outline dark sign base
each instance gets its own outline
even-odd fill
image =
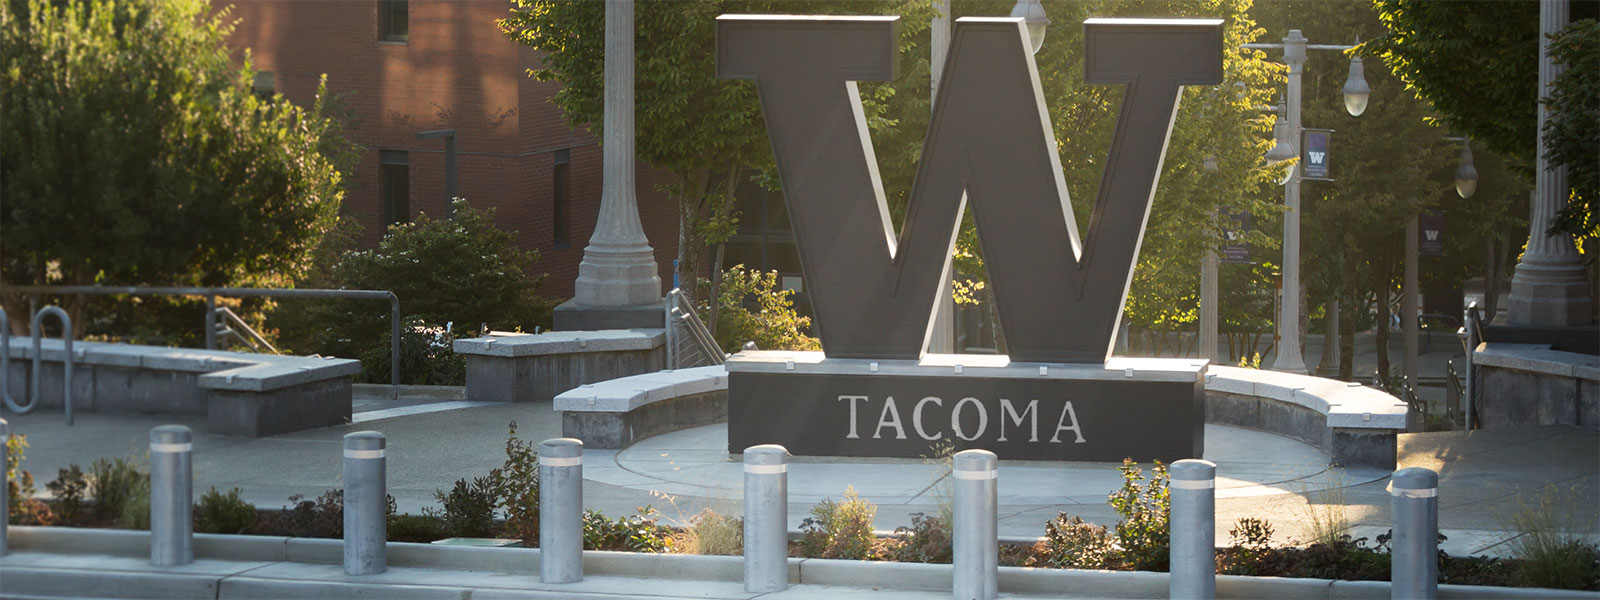
[[[740,372],[731,362],[728,387],[728,434],[730,454],[758,444],[781,444],[795,455],[865,457],[934,457],[949,451],[980,449],[994,451],[1001,459],[1067,461],[1175,460],[1202,457],[1204,448],[1203,374],[1188,381],[1173,381],[1171,377],[1110,379],[1102,376],[1082,379],[1003,377],[951,377],[948,369],[927,367],[928,375],[906,372],[862,374],[771,372]]]

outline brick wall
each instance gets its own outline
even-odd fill
[[[230,39],[240,61],[248,48],[255,69],[274,73],[276,90],[297,103],[310,104],[322,73],[354,117],[350,137],[367,148],[347,186],[344,211],[364,225],[363,245],[375,245],[382,236],[379,155],[383,149],[408,152],[410,212],[441,216],[444,208],[444,139],[416,139],[419,131],[454,128],[457,136],[457,193],[479,208],[495,207],[499,226],[517,231],[520,247],[542,253],[531,272],[549,274],[540,294],[557,300],[570,297],[584,246],[593,229],[601,193],[601,156],[595,137],[567,126],[548,99],[560,85],[533,81],[525,72],[538,63],[536,53],[508,40],[494,25],[511,7],[504,1],[410,0],[408,41],[380,43],[377,0],[322,0],[315,2],[264,0],[215,0],[218,7],[232,4],[237,26]],[[639,164],[637,194],[641,217],[661,270],[663,285],[669,287],[678,234],[675,206],[655,187],[670,177]],[[569,245],[557,248],[553,240],[552,201],[554,151],[569,150]]]

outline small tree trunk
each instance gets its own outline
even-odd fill
[[[720,295],[724,266],[726,239],[719,239],[716,246],[711,276],[711,291],[708,299],[710,311],[710,317],[708,326],[714,337],[717,330],[717,324],[721,299]],[[735,193],[735,188],[739,174],[738,165],[734,164],[729,167],[722,191],[723,200],[721,216],[726,218],[731,214]]]
[[[1378,364],[1377,369],[1378,382],[1386,387],[1390,384],[1389,377],[1390,362],[1388,348],[1390,322],[1389,299],[1389,290],[1386,280],[1383,285],[1379,285],[1377,291],[1377,303],[1380,309],[1380,319],[1377,325],[1376,338]]]

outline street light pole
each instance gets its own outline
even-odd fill
[[[1300,247],[1301,243],[1300,226],[1301,204],[1300,198],[1301,172],[1295,167],[1285,182],[1285,201],[1282,278],[1283,291],[1278,313],[1278,328],[1280,337],[1272,370],[1307,373],[1302,355],[1301,340]],[[1246,49],[1283,49],[1283,60],[1288,67],[1286,100],[1284,113],[1288,127],[1288,138],[1297,145],[1302,131],[1301,112],[1303,72],[1307,49],[1347,51],[1355,46],[1337,45],[1311,45],[1297,28],[1289,31],[1281,44],[1244,44]],[[1344,89],[1347,112],[1358,117],[1365,109],[1370,89],[1365,85],[1360,59],[1353,59],[1349,78]]]

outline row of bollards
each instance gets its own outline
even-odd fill
[[[998,458],[990,451],[969,449],[953,456],[953,595],[956,600],[992,600],[998,593]],[[744,578],[747,593],[783,592],[788,586],[787,541],[788,452],[780,445],[747,447],[744,454]],[[1170,519],[1170,598],[1215,598],[1215,463],[1191,459],[1174,462],[1169,469]],[[540,500],[540,579],[547,583],[571,583],[583,580],[582,533],[582,442],[568,437],[541,442],[539,456]],[[344,502],[344,570],[351,575],[377,574],[386,571],[386,439],[380,432],[364,431],[345,435],[343,450]],[[1388,489],[1393,497],[1392,598],[1437,598],[1438,475],[1421,467],[1395,471]],[[151,431],[151,564],[176,567],[193,561],[192,433],[188,427],[167,424]],[[6,519],[0,517],[0,555],[6,554]],[[0,418],[0,440],[9,439],[8,423]],[[0,515],[7,515],[6,494],[0,494]]]

